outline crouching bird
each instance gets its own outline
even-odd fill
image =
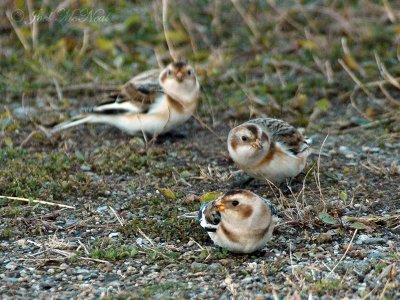
[[[184,62],[179,61],[169,64],[164,70],[149,70],[134,77],[122,86],[121,90],[110,95],[108,100],[92,109],[54,127],[50,132],[53,133],[75,126],[86,123],[104,123],[114,126],[127,133],[133,135],[139,133],[158,134],[167,132],[187,121],[192,115],[197,107],[199,95],[199,83],[193,68]]]
[[[230,156],[239,169],[253,177],[270,181],[275,184],[279,184],[287,179],[291,179],[299,174],[304,168],[308,157],[311,153],[311,149],[309,145],[312,140],[306,140],[302,134],[293,126],[282,120],[270,118],[260,118],[248,121],[232,129],[229,133],[227,141],[227,145]]]
[[[232,190],[215,200],[202,205],[199,211],[198,217],[200,224],[206,231],[215,244],[232,252],[239,253],[251,253],[264,247],[272,235],[276,220],[276,210],[269,201],[247,190]]]

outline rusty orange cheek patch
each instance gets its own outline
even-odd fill
[[[225,224],[221,223],[220,227],[219,227],[223,233],[230,241],[234,242],[238,242],[239,240],[238,236],[232,232],[227,229],[224,225]]]
[[[246,218],[250,217],[252,215],[253,209],[249,206],[245,205],[247,206],[242,207],[239,213],[240,213],[241,217]]]

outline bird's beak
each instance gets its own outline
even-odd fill
[[[178,72],[177,74],[176,72],[176,78],[178,82],[182,82],[183,80],[183,73],[182,72]]]
[[[262,149],[263,147],[259,139],[255,139],[257,140],[251,144],[253,145],[251,145],[253,148]]]
[[[225,208],[224,205],[221,200],[218,200],[215,204],[216,210],[219,212],[224,211]]]

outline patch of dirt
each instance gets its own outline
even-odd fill
[[[390,298],[399,297],[399,274],[396,270],[399,257],[400,204],[399,177],[399,140],[377,138],[385,133],[379,128],[348,134],[329,134],[322,151],[319,168],[320,188],[317,184],[318,155],[312,156],[305,173],[294,182],[292,193],[281,194],[258,180],[247,188],[270,199],[278,207],[281,220],[272,240],[264,250],[251,255],[234,255],[214,246],[195,219],[185,218],[185,214],[198,211],[200,196],[211,191],[222,192],[230,189],[236,169],[229,158],[225,143],[192,119],[178,133],[168,134],[146,144],[141,137],[132,137],[107,126],[87,126],[67,131],[49,140],[33,138],[25,144],[25,154],[1,163],[9,167],[19,160],[28,163],[33,157],[58,155],[70,162],[66,170],[59,170],[60,183],[56,176],[39,178],[40,188],[53,184],[63,190],[53,197],[42,189],[37,192],[37,198],[75,206],[74,210],[54,206],[1,202],[1,218],[0,291],[4,298],[26,297],[45,298],[57,293],[58,298],[95,298],[107,296],[150,298],[202,298],[259,297],[312,295],[336,298],[351,294],[355,297],[378,296],[386,286],[385,295]],[[213,130],[225,141],[228,131],[228,119],[223,119]],[[306,132],[314,139],[317,151],[326,137],[325,132]],[[337,220],[337,224],[325,224],[317,214],[324,210]],[[29,125],[14,138],[15,145],[25,139],[33,127]],[[343,217],[353,217],[362,227],[346,224]]]

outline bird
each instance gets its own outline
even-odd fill
[[[248,190],[243,190],[232,190],[213,201],[204,203],[200,208],[198,215],[198,219],[201,227],[206,230],[209,236],[216,245],[235,253],[250,253],[262,249],[270,239],[275,225],[278,219],[276,210],[269,200],[263,198]]]
[[[308,157],[312,152],[310,147],[311,139],[307,139],[294,127],[283,120],[271,118],[258,118],[246,122],[230,130],[227,141],[227,147],[230,156],[238,168],[254,178],[263,179],[271,182],[274,184],[280,184],[286,180],[290,180],[299,174],[304,169]]]
[[[134,135],[140,133],[146,133],[151,135],[155,135],[167,132],[186,122],[192,115],[197,108],[200,86],[193,67],[182,61],[178,61],[170,64],[162,70],[158,69],[152,69],[139,74],[124,84],[120,90],[109,95],[108,100],[87,111],[53,127],[50,132],[53,134],[62,130],[82,124],[87,123],[103,123],[112,125],[129,134]]]

